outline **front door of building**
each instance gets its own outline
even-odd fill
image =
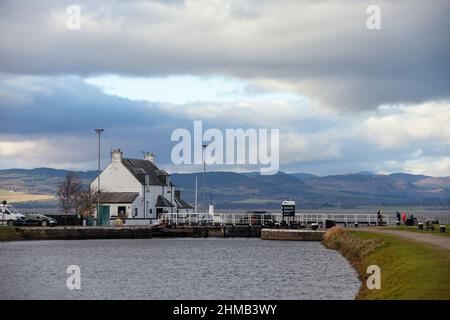
[[[109,225],[110,215],[110,207],[106,205],[100,205],[98,212],[97,219],[97,224],[100,226]]]

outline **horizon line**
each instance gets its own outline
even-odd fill
[[[294,171],[290,172],[281,170],[278,170],[277,174],[281,173],[290,175],[301,174],[305,174],[314,176],[319,177],[338,176],[351,175],[360,175],[387,176],[397,174],[402,174],[416,176],[421,176],[435,178],[450,178],[450,176],[433,176],[424,174],[420,174],[405,172],[378,173],[368,171],[364,171],[341,173],[337,173],[322,175],[306,172],[300,172]],[[79,170],[64,169],[60,168],[44,167],[37,167],[33,168],[0,168],[0,171],[13,170],[32,170],[45,169],[65,171],[72,172],[97,172],[97,169]],[[237,171],[229,170],[231,171],[210,170],[205,173],[225,173],[248,174],[260,174],[260,172],[256,170],[248,171]],[[170,172],[170,174],[203,174],[203,171],[193,171],[191,172]]]

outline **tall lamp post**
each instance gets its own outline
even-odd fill
[[[205,189],[205,181],[206,163],[205,154],[205,150],[207,146],[207,144],[203,144],[202,147],[203,168],[203,175],[202,188],[203,186],[202,199],[203,204],[205,207],[205,214],[207,209],[206,206]]]
[[[105,130],[101,128],[96,128],[95,131],[98,135],[98,165],[97,188],[97,219],[100,217],[98,217],[100,205],[100,141],[101,133]]]

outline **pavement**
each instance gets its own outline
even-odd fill
[[[450,250],[450,238],[448,238],[436,235],[425,233],[412,232],[399,230],[388,230],[381,227],[370,227],[366,228],[351,228],[357,231],[365,231],[399,236],[404,238],[411,239],[416,241],[430,244],[441,248],[446,250]]]

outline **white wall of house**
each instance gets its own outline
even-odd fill
[[[155,219],[157,218],[155,205],[157,200],[158,196],[162,194],[160,186],[148,185],[150,186],[146,186],[145,201],[146,205],[145,206],[146,214],[145,212],[145,217]]]
[[[144,187],[136,178],[122,163],[122,153],[118,150],[112,152],[111,163],[100,173],[100,189],[104,192],[137,192],[139,195],[132,204],[109,204],[110,208],[110,216],[113,217],[117,216],[117,211],[119,206],[126,206],[127,218],[135,218],[156,219],[158,218],[155,206],[159,195],[163,196],[168,200],[175,205],[174,198],[175,188],[168,185],[164,186],[150,185]],[[97,178],[90,184],[91,190],[97,190]],[[169,212],[176,212],[177,208],[163,208]],[[193,212],[193,210],[181,209],[180,212]],[[136,216],[136,208],[138,213]]]
[[[127,218],[130,218],[131,216],[132,211],[131,204],[128,203],[124,204],[113,203],[109,204],[107,203],[103,203],[103,205],[109,206],[110,210],[110,217],[117,217],[118,215],[118,211],[119,207],[125,207],[125,213]]]
[[[133,218],[133,216],[135,212],[135,208],[139,208],[140,206],[140,198],[139,196],[132,202],[134,203],[103,203],[103,205],[106,205],[110,207],[110,217],[113,218],[118,216],[119,208],[125,207],[125,210],[126,218]]]
[[[170,201],[174,204],[174,188],[169,186],[162,186],[150,185],[145,188],[147,192],[145,194],[146,211],[145,218],[151,218],[156,219],[157,217],[155,204],[159,195],[163,195],[166,199]],[[170,212],[174,212],[174,208],[164,208]]]
[[[121,162],[117,161],[118,162],[113,161],[101,172],[100,177],[100,189],[104,192],[138,192],[142,194],[142,187],[140,183]],[[98,182],[96,177],[91,184],[91,190],[96,190]]]

